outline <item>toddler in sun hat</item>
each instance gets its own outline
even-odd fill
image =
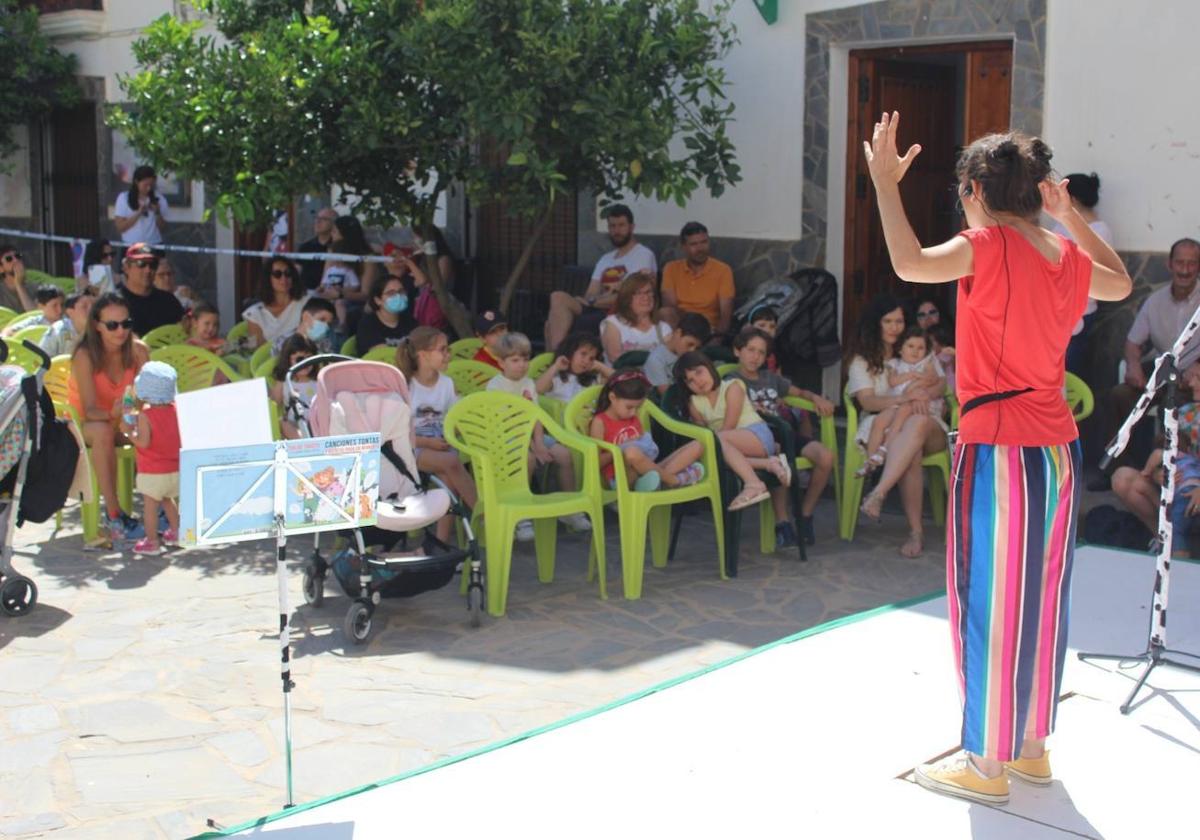
[[[136,450],[136,489],[143,495],[146,536],[133,546],[136,554],[156,554],[162,551],[162,543],[175,543],[178,539],[179,515],[177,503],[179,492],[179,455],[181,444],[175,404],[177,375],[174,368],[164,362],[148,361],[134,379],[135,403],[141,407],[132,423],[124,417],[121,429],[131,438]],[[166,521],[159,540],[160,509],[165,516]]]

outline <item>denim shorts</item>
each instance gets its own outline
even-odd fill
[[[774,455],[776,444],[772,432],[766,422],[759,421],[742,428],[751,432],[762,442],[767,456]]]
[[[659,449],[649,432],[644,432],[642,436],[634,440],[621,444],[620,449],[624,451],[629,448],[635,448],[639,450],[652,462],[656,462],[659,455]]]

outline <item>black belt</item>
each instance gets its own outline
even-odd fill
[[[1017,396],[1034,391],[1035,389],[1031,387],[1026,388],[986,394],[978,396],[969,400],[960,407],[960,417],[985,404],[992,402],[1010,399]]]

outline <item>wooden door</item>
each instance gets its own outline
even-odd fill
[[[849,62],[851,97],[849,111],[845,235],[843,337],[852,336],[863,308],[876,295],[887,291],[902,299],[912,297],[918,290],[895,276],[887,251],[862,146],[883,110],[901,112],[898,141],[901,152],[917,141],[923,148],[900,186],[910,224],[924,246],[944,241],[960,230],[961,220],[957,212],[954,171],[958,152],[966,141],[982,134],[1007,128],[1010,108],[1011,43],[991,43],[852,51]],[[944,311],[952,311],[953,283],[920,290],[936,299]]]
[[[56,109],[50,119],[50,149],[51,159],[48,174],[52,211],[50,232],[75,237],[86,241],[99,235],[101,207],[98,191],[98,174],[96,108],[95,102],[83,102],[73,107]],[[74,276],[70,246],[56,243],[53,247],[50,273],[60,276]]]

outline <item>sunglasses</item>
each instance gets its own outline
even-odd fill
[[[7,254],[3,258],[3,262],[13,262],[19,260],[23,261],[23,255],[17,252],[12,252]]]
[[[286,277],[290,278],[290,272],[286,270],[273,269],[270,274],[271,278],[277,279]]]
[[[131,317],[120,321],[113,320],[101,321],[99,323],[110,332],[114,332],[119,329],[130,330],[134,327],[134,321]]]
[[[930,317],[939,315],[939,311],[935,309],[933,310],[923,310],[916,313],[918,318]]]

